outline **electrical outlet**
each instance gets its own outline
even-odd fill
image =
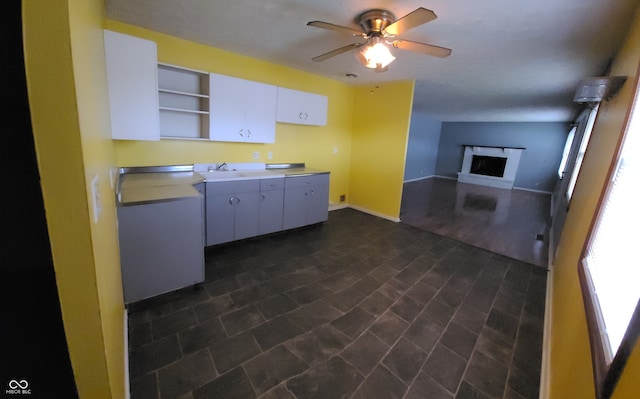
[[[340,202],[342,202],[346,201],[346,196],[347,195],[343,194],[338,198],[340,198]]]
[[[273,159],[273,155],[272,151],[269,151],[268,154],[268,158],[269,160]]]
[[[339,147],[335,146],[333,148],[333,154],[337,154],[338,152],[338,148]]]

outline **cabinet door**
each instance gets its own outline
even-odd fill
[[[328,101],[327,97],[320,95],[279,87],[278,90],[277,113],[277,122],[312,125],[326,125]]]
[[[306,225],[307,213],[307,188],[302,187],[285,188],[284,200],[283,229],[289,229],[299,227]]]
[[[208,183],[206,199],[206,230],[207,246],[233,241],[234,239],[234,226],[235,222],[234,218],[235,202],[235,198],[233,194],[223,193],[216,193],[214,189],[210,189],[212,183]]]
[[[276,121],[277,91],[276,86],[250,81],[245,81],[246,95],[246,127],[247,131],[246,142],[263,143],[275,143]]]
[[[130,303],[184,287],[204,280],[204,262],[202,228],[202,197],[122,207],[117,208],[121,263],[125,302]]]
[[[328,97],[320,95],[311,93],[305,93],[306,112],[307,116],[304,124],[322,126],[326,126],[327,122],[328,102]]]
[[[253,192],[235,193],[235,221],[234,225],[235,229],[234,238],[236,240],[257,236],[259,231],[259,191]]]
[[[307,224],[313,224],[323,222],[328,220],[328,204],[329,186],[328,185],[318,185],[310,187],[307,191]]]
[[[157,50],[154,42],[111,31],[105,30],[104,34],[106,67],[112,138],[127,140],[159,140],[159,118],[157,72]]]
[[[260,213],[259,234],[267,234],[283,230],[282,229],[283,221],[284,189],[276,190],[264,191],[260,193],[260,207],[259,209]]]
[[[223,141],[244,142],[248,133],[245,124],[246,100],[244,80],[227,76],[215,74],[210,74],[210,140]]]

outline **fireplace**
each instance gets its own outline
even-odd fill
[[[458,181],[464,183],[468,183],[508,189],[512,189],[515,179],[518,166],[523,148],[503,147],[491,147],[464,145],[464,156],[461,170],[458,174]]]
[[[499,177],[503,177],[504,172],[506,164],[507,158],[490,156],[473,155],[472,159],[472,163],[470,169],[470,173],[475,174]]]

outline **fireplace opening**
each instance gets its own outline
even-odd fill
[[[501,157],[485,156],[473,155],[470,171],[470,173],[475,174],[499,177],[503,177],[506,164],[508,158]]]

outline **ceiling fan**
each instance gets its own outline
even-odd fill
[[[328,52],[312,58],[313,61],[320,62],[348,51],[363,47],[355,54],[358,61],[368,68],[372,68],[379,72],[386,72],[388,66],[395,58],[389,51],[387,44],[395,48],[421,53],[442,58],[449,56],[453,50],[446,48],[425,43],[400,39],[396,37],[406,31],[438,18],[433,11],[420,7],[410,13],[396,20],[394,15],[389,11],[381,9],[372,9],[361,14],[356,19],[361,28],[361,30],[320,21],[311,21],[306,25],[349,34],[354,37],[360,37],[367,40],[362,43],[354,43]]]

